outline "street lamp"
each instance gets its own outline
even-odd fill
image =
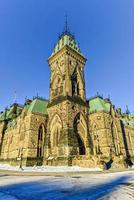
[[[23,147],[21,148],[20,159],[20,169],[23,170],[22,166],[23,156]]]

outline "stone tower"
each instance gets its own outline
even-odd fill
[[[90,154],[89,144],[88,117],[88,110],[89,110],[85,95],[84,65],[85,65],[86,59],[83,54],[82,54],[78,45],[76,42],[75,38],[70,32],[68,28],[66,23],[64,31],[59,37],[58,41],[51,55],[48,60],[49,65],[51,73],[50,78],[50,92],[49,101],[47,109],[48,115],[48,135],[46,148],[45,152],[46,156],[47,164],[51,163],[53,165],[69,165],[74,157],[80,156],[86,156]]]

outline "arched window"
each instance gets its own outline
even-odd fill
[[[79,95],[79,83],[77,83],[77,95]]]
[[[52,88],[54,92],[53,93],[56,98],[57,95],[61,95],[63,91],[62,80],[61,76],[60,75],[56,75],[56,76],[53,82],[53,87]]]
[[[78,82],[77,78],[78,80],[77,76],[77,72],[76,67],[71,77],[72,87],[72,96],[77,95],[79,95],[79,86]]]
[[[98,126],[94,121],[92,125],[91,123],[92,136],[93,142],[93,147],[94,155],[101,154],[102,154],[100,144],[100,136],[98,128]]]
[[[25,135],[26,129],[25,123],[23,123],[20,127],[20,131],[19,129],[20,135],[20,141],[23,141],[25,139]]]
[[[111,126],[112,140],[114,148],[114,151],[116,155],[119,155],[120,154],[120,150],[119,141],[117,129],[114,123],[112,122]]]
[[[38,138],[37,151],[37,156],[38,158],[43,156],[43,145],[44,131],[44,127],[42,124],[39,128],[38,133]]]
[[[94,142],[94,154],[96,155],[97,154],[101,154],[101,150],[100,145],[99,136],[97,130],[94,132],[94,136],[93,134],[94,138],[93,136]]]
[[[58,146],[58,133],[59,135],[58,131],[58,127],[56,127],[54,132],[53,135],[54,133],[53,140],[53,146],[56,147]]]
[[[51,139],[51,144],[52,146],[56,146],[58,142],[57,140],[59,139],[56,139],[60,136],[58,136],[62,128],[62,122],[60,117],[58,117],[60,116],[56,114],[52,119],[51,124],[50,122],[50,127],[51,137],[50,135]]]

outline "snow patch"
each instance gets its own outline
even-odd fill
[[[32,167],[23,167],[23,172],[72,172],[87,171],[87,172],[90,171],[102,171],[102,169],[98,167],[94,168],[84,168],[77,166],[34,166]],[[18,171],[22,171],[19,166],[11,166],[8,164],[0,164],[0,170],[5,170]]]

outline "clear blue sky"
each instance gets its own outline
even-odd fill
[[[0,0],[0,111],[14,102],[14,90],[17,94],[17,102],[24,103],[25,97],[31,98],[37,94],[46,98],[49,96],[49,68],[47,62],[47,57],[51,54],[53,47],[57,40],[59,34],[63,29],[65,18],[65,12],[68,12],[70,28],[74,33],[83,53],[87,58],[87,62],[85,67],[86,93],[87,98],[94,96],[98,92],[106,97],[110,95],[112,100],[116,107],[120,106],[124,110],[126,105],[128,105],[130,110],[134,112],[134,0]]]

